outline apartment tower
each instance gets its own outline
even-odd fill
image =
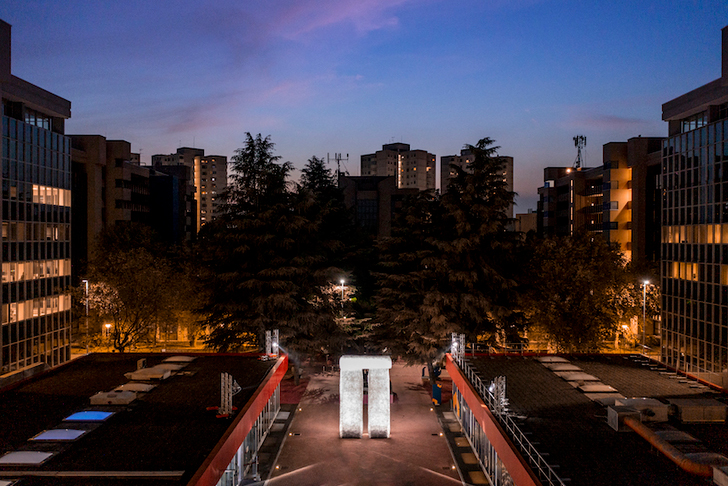
[[[436,188],[436,156],[423,150],[411,150],[409,144],[401,143],[384,144],[381,151],[361,156],[361,176],[378,176],[382,177],[395,176],[396,186],[399,189],[416,189],[422,191]]]

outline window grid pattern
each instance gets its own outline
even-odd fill
[[[661,335],[661,357],[668,365],[693,373],[719,373],[728,370],[728,262],[728,121],[719,121],[706,125],[695,124],[696,129],[670,137],[663,143],[662,164],[663,199],[662,204],[662,294],[663,323]]]
[[[2,116],[2,265],[3,269],[2,294],[2,331],[0,335],[0,375],[40,363],[54,366],[70,359],[70,328],[71,316],[68,296],[59,294],[59,289],[70,287],[70,268],[67,268],[70,257],[70,198],[71,182],[70,139],[61,134],[53,132],[42,123],[27,123],[8,116]]]

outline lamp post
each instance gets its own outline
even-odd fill
[[[89,354],[89,319],[88,321],[89,313],[89,280],[85,279],[81,281],[85,284],[85,316],[86,338],[86,354]]]
[[[341,286],[341,303],[342,311],[343,313],[344,295],[344,288],[345,280],[343,279],[340,280]]]
[[[643,328],[642,339],[643,353],[645,349],[646,320],[646,289],[650,282],[646,280],[643,283]]]
[[[104,326],[106,331],[107,347],[107,352],[110,351],[111,341],[110,330],[113,324],[109,323],[105,323]]]

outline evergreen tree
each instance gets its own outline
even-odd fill
[[[331,170],[326,167],[323,159],[312,156],[301,171],[301,186],[317,195],[323,200],[328,200],[337,198],[340,194],[337,185],[337,181]]]
[[[204,310],[211,333],[208,344],[222,351],[239,349],[244,345],[258,343],[266,330],[280,329],[282,342],[288,351],[305,352],[337,347],[341,336],[334,319],[335,309],[322,290],[333,280],[331,262],[340,250],[341,244],[329,237],[331,232],[322,232],[320,203],[310,191],[302,190],[290,191],[287,177],[292,169],[290,163],[278,163],[279,157],[273,155],[273,145],[269,137],[253,137],[247,133],[245,147],[237,150],[233,162],[233,175],[225,216],[204,226],[199,238],[198,252],[203,268],[202,278],[208,291]]]
[[[380,267],[377,317],[386,343],[393,349],[398,349],[413,361],[428,360],[438,355],[449,343],[450,332],[465,332],[472,341],[480,336],[505,340],[516,338],[523,325],[523,316],[518,310],[515,274],[515,262],[518,242],[515,233],[508,231],[509,218],[506,212],[515,195],[507,189],[503,176],[503,162],[497,155],[492,140],[486,138],[469,147],[474,158],[467,170],[458,170],[445,195],[439,198],[427,193],[421,193],[411,201],[404,214],[394,227],[392,238],[383,240],[380,245]]]
[[[473,340],[484,336],[492,343],[517,339],[523,325],[523,319],[518,307],[517,277],[519,240],[515,232],[508,230],[512,221],[506,213],[513,202],[515,194],[508,190],[504,175],[504,161],[497,154],[498,148],[490,138],[483,138],[475,145],[467,145],[474,158],[465,171],[456,166],[456,173],[441,201],[443,218],[441,231],[434,243],[439,250],[431,264],[436,267],[448,284],[442,286],[443,292],[436,301],[442,304],[441,311],[449,322],[455,323]]]
[[[275,144],[271,142],[270,135],[264,138],[259,133],[255,138],[247,131],[245,145],[235,151],[235,155],[231,158],[232,182],[229,186],[225,195],[226,203],[223,209],[229,213],[240,215],[248,213],[254,215],[284,201],[288,193],[287,179],[293,168],[291,162],[279,163],[280,156],[273,156]]]
[[[436,250],[432,243],[435,226],[432,221],[439,203],[430,193],[421,192],[407,202],[401,213],[397,216],[393,225],[391,237],[381,239],[378,244],[379,253],[376,320],[380,325],[375,328],[376,335],[381,347],[413,363],[430,362],[436,358],[448,336],[455,328],[438,310],[432,303],[442,292],[436,269],[427,265],[431,261]]]

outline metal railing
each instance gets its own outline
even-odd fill
[[[536,472],[542,482],[551,486],[567,486],[561,479],[520,429],[516,423],[507,412],[502,413],[498,413],[499,407],[496,402],[496,399],[479,377],[474,369],[463,357],[459,356],[453,355],[454,360],[472,385],[477,391],[489,409],[497,419],[501,426],[505,428],[509,437],[517,446],[520,452],[525,456],[534,472]]]

